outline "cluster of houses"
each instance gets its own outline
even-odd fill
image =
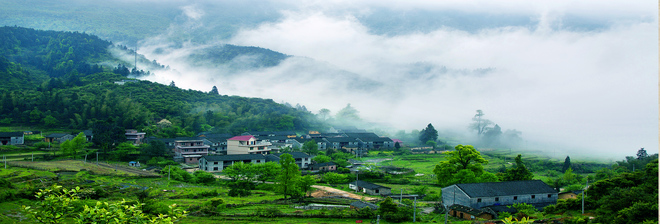
[[[371,149],[392,148],[399,140],[382,137],[370,132],[354,129],[333,129],[326,133],[312,132],[300,137],[293,131],[273,132],[247,132],[237,136],[226,134],[201,133],[196,137],[187,137],[167,139],[159,138],[146,138],[146,133],[131,129],[126,130],[126,139],[137,145],[157,140],[164,142],[174,153],[174,161],[195,165],[199,165],[199,169],[210,172],[219,172],[237,162],[258,164],[273,161],[279,161],[281,154],[279,150],[286,147],[301,148],[307,142],[314,140],[320,150],[339,149],[357,154],[365,152]],[[526,203],[534,206],[540,210],[547,205],[556,204],[558,198],[569,198],[574,197],[581,192],[569,192],[565,194],[559,194],[556,190],[540,180],[518,181],[458,184],[442,188],[442,202],[448,206],[450,215],[463,219],[472,220],[479,218],[490,220],[496,218],[499,212],[516,212],[508,206],[518,203]],[[295,160],[296,164],[302,169],[313,171],[337,171],[337,165],[331,162],[326,163],[312,164],[312,156],[302,152],[288,152]],[[359,180],[349,183],[349,189],[372,195],[392,196],[391,188]],[[0,132],[0,145],[23,145],[25,132]],[[63,133],[56,133],[45,136],[44,141],[49,142],[62,142],[73,139],[75,136]],[[350,207],[360,208],[365,207],[377,207],[371,203],[357,202]],[[90,142],[94,135],[91,130],[82,131]]]
[[[211,172],[220,172],[225,168],[235,163],[240,162],[257,164],[272,161],[278,161],[281,155],[280,150],[284,148],[302,148],[305,143],[312,141],[316,142],[319,150],[335,149],[357,154],[363,154],[372,149],[393,148],[395,144],[395,140],[362,130],[353,128],[343,129],[332,128],[327,133],[313,132],[300,136],[292,131],[264,132],[245,132],[238,136],[226,134],[206,133],[200,133],[195,137],[169,138],[144,138],[144,133],[134,132],[130,134],[143,137],[128,138],[129,133],[127,130],[127,139],[135,139],[136,144],[158,140],[164,142],[174,153],[174,161],[194,165],[199,165],[199,169]],[[302,169],[308,169],[314,171],[333,171],[337,169],[336,164],[330,163],[312,164],[312,156],[301,152],[290,152],[298,166]]]

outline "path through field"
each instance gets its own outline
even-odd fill
[[[370,201],[374,201],[379,199],[377,198],[359,195],[341,190],[330,187],[317,185],[312,185],[313,188],[316,188],[322,191],[329,193],[330,194],[323,194],[323,196],[327,196],[336,195],[351,198],[360,200],[364,198],[365,200]]]

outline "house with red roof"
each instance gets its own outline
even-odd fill
[[[270,154],[272,143],[268,141],[260,141],[255,137],[251,135],[243,135],[241,136],[237,136],[227,139],[227,155],[252,154]]]

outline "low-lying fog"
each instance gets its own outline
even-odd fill
[[[139,42],[139,53],[170,67],[171,71],[158,71],[146,79],[166,84],[174,81],[179,88],[209,91],[216,85],[222,94],[267,98],[280,102],[298,103],[315,113],[325,107],[334,114],[348,104],[359,110],[362,119],[390,125],[395,130],[423,129],[430,122],[439,130],[452,130],[472,136],[467,127],[478,108],[484,111],[486,117],[504,129],[521,130],[526,148],[545,151],[561,159],[567,155],[620,160],[643,147],[650,152],[658,152],[658,43],[657,2],[589,1],[574,4],[567,2],[545,2],[511,1],[479,3],[475,1],[443,1],[436,3],[425,1],[359,1],[307,1],[303,4],[287,1],[273,1],[270,14],[277,16],[238,29],[228,38],[200,42],[190,39],[171,38],[186,33],[213,33],[214,29],[221,29],[210,3],[192,3],[176,1],[182,12],[168,30],[159,35]],[[207,64],[203,65],[189,63],[185,58],[197,51],[223,44],[263,47],[292,56],[275,67],[242,70],[230,69],[228,65]],[[239,57],[234,63],[243,63],[255,58]]]

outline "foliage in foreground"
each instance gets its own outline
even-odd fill
[[[97,201],[95,206],[84,205],[83,211],[75,211],[73,204],[80,200],[79,195],[81,188],[69,189],[64,188],[61,186],[55,185],[51,187],[40,191],[36,194],[36,198],[40,200],[37,207],[25,206],[22,208],[27,212],[27,216],[41,223],[60,223],[64,220],[72,219],[76,223],[158,223],[160,224],[171,223],[185,216],[185,211],[180,209],[176,209],[176,204],[171,205],[167,214],[160,214],[156,216],[146,215],[142,210],[142,204],[128,202],[124,200],[120,202],[103,202]]]

